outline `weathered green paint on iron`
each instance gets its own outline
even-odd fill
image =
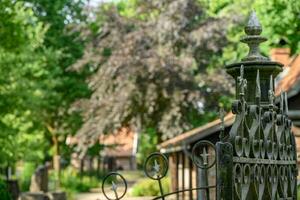
[[[262,31],[262,28],[256,16],[255,12],[252,12],[249,18],[248,25],[244,28],[247,35],[242,38],[241,41],[249,46],[249,54],[240,62],[234,63],[226,66],[227,73],[229,73],[237,82],[237,78],[239,75],[241,65],[243,65],[248,84],[247,85],[247,90],[245,96],[247,103],[252,104],[255,102],[255,95],[253,95],[255,92],[256,82],[256,78],[257,70],[260,70],[261,84],[261,92],[262,90],[261,99],[263,104],[268,102],[268,98],[267,94],[269,89],[270,75],[273,75],[275,78],[277,74],[282,71],[282,64],[280,63],[271,61],[267,58],[261,55],[259,51],[259,44],[267,40],[260,35]]]
[[[256,16],[255,12],[252,12],[245,28],[246,35],[240,40],[249,46],[249,54],[242,61],[226,66],[227,71],[236,81],[236,99],[233,103],[232,110],[236,117],[228,136],[221,132],[222,140],[216,144],[217,158],[217,199],[220,200],[242,199],[240,200],[253,199],[265,200],[282,199],[297,199],[297,167],[296,146],[294,137],[291,131],[292,122],[287,115],[287,102],[286,93],[281,94],[280,106],[278,108],[274,103],[274,78],[282,69],[282,64],[277,62],[273,62],[259,53],[259,44],[267,39],[261,36],[262,28]]]

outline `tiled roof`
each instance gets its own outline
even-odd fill
[[[189,140],[189,142],[192,142],[200,139],[215,132],[220,131],[221,126],[221,122],[220,119],[217,119],[200,127],[193,129],[175,137],[168,140],[167,140],[159,145],[159,148],[168,148],[180,143],[186,140]],[[225,127],[231,126],[234,120],[234,115],[231,113],[230,113],[226,115],[224,119]]]

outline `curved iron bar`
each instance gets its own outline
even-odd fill
[[[200,187],[188,189],[186,189],[175,191],[167,194],[161,195],[163,196],[158,196],[150,200],[155,200],[169,196],[180,193],[185,192],[199,190],[204,190],[214,188],[216,188],[216,185],[210,185],[212,186]]]
[[[111,200],[119,200],[123,198],[127,192],[127,185],[128,185],[126,180],[120,173],[116,172],[111,172],[105,176],[102,182],[102,186],[101,188],[102,192],[106,199]],[[119,176],[123,182],[124,184],[124,191],[122,195],[120,196],[118,195],[117,190],[117,184],[115,184],[112,180],[112,186],[111,190],[114,192],[115,198],[110,198],[106,193],[104,187],[105,189],[105,182],[111,177],[113,176]]]
[[[164,194],[163,187],[162,189],[161,179],[165,177],[168,171],[168,160],[164,154],[158,152],[154,152],[148,156],[144,164],[144,171],[147,177],[151,178],[150,179],[158,181],[160,192],[161,195],[154,198],[152,200],[162,199],[163,200],[168,196],[185,192],[199,190],[208,190],[211,188],[216,188],[216,185],[205,186],[194,188],[184,189],[175,191],[170,193]],[[107,200],[118,200],[122,199],[125,195],[127,191],[127,182],[125,178],[119,173],[115,172],[110,172],[112,173],[107,174],[103,180],[102,185],[102,192]],[[120,197],[118,194],[116,188],[117,188],[116,184],[112,181],[112,189],[115,195],[115,198],[110,198],[106,193],[104,189],[105,187],[105,182],[112,176],[119,176],[122,180],[125,186],[124,192]],[[199,163],[196,163],[196,154],[195,152],[198,145],[207,145],[212,147],[213,151],[216,151],[215,146],[215,145],[208,141],[203,140],[196,143],[192,151],[189,155],[190,158],[196,167],[199,168],[207,170],[214,166],[215,166],[216,162],[215,160],[210,164],[207,163],[208,166],[200,166]],[[152,168],[154,171],[154,175],[151,175],[149,171],[148,172],[148,167]],[[163,164],[164,169],[163,167],[159,165],[157,159],[160,158]],[[150,166],[150,160],[154,158],[154,166]],[[207,151],[203,151],[203,156],[207,156]],[[155,157],[159,157],[157,158],[155,160]]]

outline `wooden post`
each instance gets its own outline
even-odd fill
[[[181,156],[182,160],[181,158],[182,164],[182,189],[185,189],[185,160],[184,151],[183,153],[182,151]],[[186,199],[185,198],[185,192],[182,192],[182,200]]]
[[[193,163],[191,159],[187,160],[189,161],[189,188],[192,189],[193,187],[192,180],[193,178],[192,173],[193,167]],[[189,191],[189,199],[192,200],[193,198],[193,191]]]
[[[171,192],[173,192],[177,190],[177,168],[176,164],[177,164],[176,158],[177,160],[176,153],[172,153],[171,155],[170,153],[169,160],[170,175],[171,181]]]
[[[176,191],[180,190],[179,189],[179,155],[177,151],[176,154],[176,180],[175,178],[176,182]],[[176,199],[179,200],[179,193],[176,194]]]

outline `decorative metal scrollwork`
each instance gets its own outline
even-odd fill
[[[219,135],[220,141],[215,145],[208,141],[199,141],[194,145],[190,154],[193,162],[201,173],[216,165],[216,185],[208,185],[201,187],[184,189],[165,194],[161,185],[161,179],[166,176],[168,169],[168,160],[162,153],[153,153],[148,157],[144,166],[145,174],[150,178],[158,182],[160,189],[160,195],[154,199],[165,199],[165,197],[187,191],[198,190],[207,190],[211,188],[216,188],[216,194],[217,200],[284,200],[297,200],[297,164],[295,139],[292,132],[292,123],[288,116],[288,105],[286,93],[281,93],[280,98],[279,106],[276,104],[274,92],[274,82],[273,78],[278,74],[282,67],[281,63],[273,62],[259,53],[259,43],[266,41],[266,38],[260,36],[262,29],[258,20],[252,11],[248,25],[244,28],[247,35],[240,40],[249,45],[249,54],[241,62],[232,64],[227,66],[227,72],[235,78],[237,86],[236,91],[237,95],[235,100],[232,105],[232,113],[236,116],[229,132],[225,130],[225,125],[224,121],[225,113],[221,108],[220,112],[221,126]],[[102,187],[103,192],[106,198],[115,200],[120,199],[126,194],[127,186],[125,179],[119,173],[112,173],[105,178]],[[110,176],[120,176],[126,190],[119,194],[117,190],[118,186],[111,180]],[[111,198],[103,191],[109,179],[112,186],[113,195]]]
[[[203,140],[204,141],[199,141],[199,142],[195,144],[192,150],[192,159],[195,165],[200,168],[203,169],[208,169],[215,165],[216,160],[215,153],[216,155],[215,147],[211,142]]]
[[[273,78],[271,75],[268,94],[269,96],[269,103],[267,107],[262,108],[260,104],[260,91],[259,86],[260,82],[259,71],[257,71],[256,85],[257,84],[256,100],[255,104],[249,106],[245,104],[243,95],[240,93],[239,99],[233,104],[232,109],[236,116],[235,121],[230,131],[230,140],[233,146],[233,151],[234,155],[233,159],[234,165],[233,169],[234,181],[234,199],[239,199],[243,200],[248,199],[295,199],[296,185],[296,169],[295,144],[291,130],[291,122],[287,116],[287,102],[286,93],[281,93],[280,98],[280,104],[279,108],[276,107],[274,97]],[[243,80],[243,66],[241,66],[241,74],[239,80]],[[246,138],[249,137],[249,144]],[[250,129],[247,128],[249,124]]]
[[[144,171],[147,177],[153,180],[157,181],[160,189],[160,195],[152,199],[155,200],[160,199],[164,200],[168,196],[169,196],[189,191],[198,190],[207,190],[211,188],[215,188],[215,185],[209,185],[200,187],[185,189],[180,190],[169,193],[164,193],[161,181],[167,174],[168,170],[168,160],[165,155],[158,152],[156,152],[149,155],[146,160],[144,164]],[[124,177],[120,174],[116,172],[112,172],[107,175],[104,179],[102,183],[102,192],[106,198],[106,199],[111,200],[118,200],[122,199],[125,195],[127,191],[127,183]],[[215,165],[215,146],[211,142],[207,141],[201,141],[194,145],[192,152],[192,160],[196,166],[202,169],[208,169]],[[118,188],[123,188],[120,195]],[[117,176],[120,180],[118,182],[116,179]],[[120,181],[123,186],[119,187]]]
[[[246,35],[240,40],[249,46],[249,55],[239,63],[235,63],[227,66],[228,72],[234,77],[236,77],[237,91],[237,98],[232,105],[232,111],[236,116],[235,120],[229,132],[229,139],[222,142],[232,145],[233,162],[232,165],[233,174],[232,189],[233,192],[232,199],[246,200],[247,199],[271,200],[278,199],[297,199],[296,183],[297,171],[297,164],[295,144],[295,140],[291,130],[292,126],[292,122],[288,117],[287,94],[281,92],[279,106],[276,105],[274,90],[274,76],[278,74],[282,65],[279,63],[273,62],[260,55],[258,46],[261,42],[266,41],[266,38],[260,36],[262,29],[258,20],[254,12],[252,12],[248,23],[245,29]],[[229,179],[220,173],[220,177],[221,181]],[[228,168],[226,172],[229,173],[232,168]],[[231,181],[227,181],[229,186]],[[239,76],[237,75],[239,70]]]
[[[120,174],[116,172],[112,172],[105,176],[104,180],[103,178],[102,187],[102,192],[106,199],[111,200],[118,200],[122,199],[125,195],[127,191],[127,182],[124,177]],[[108,187],[110,191],[108,193],[106,190],[106,186],[109,185],[112,187]],[[120,187],[120,184],[122,184],[121,187]],[[120,194],[120,189],[121,188],[121,192]],[[121,180],[118,180],[119,179]]]
[[[144,171],[148,178],[155,180],[160,180],[165,177],[168,171],[168,161],[166,157],[163,154],[156,152],[154,153],[153,153],[149,156],[147,158],[144,165]]]

